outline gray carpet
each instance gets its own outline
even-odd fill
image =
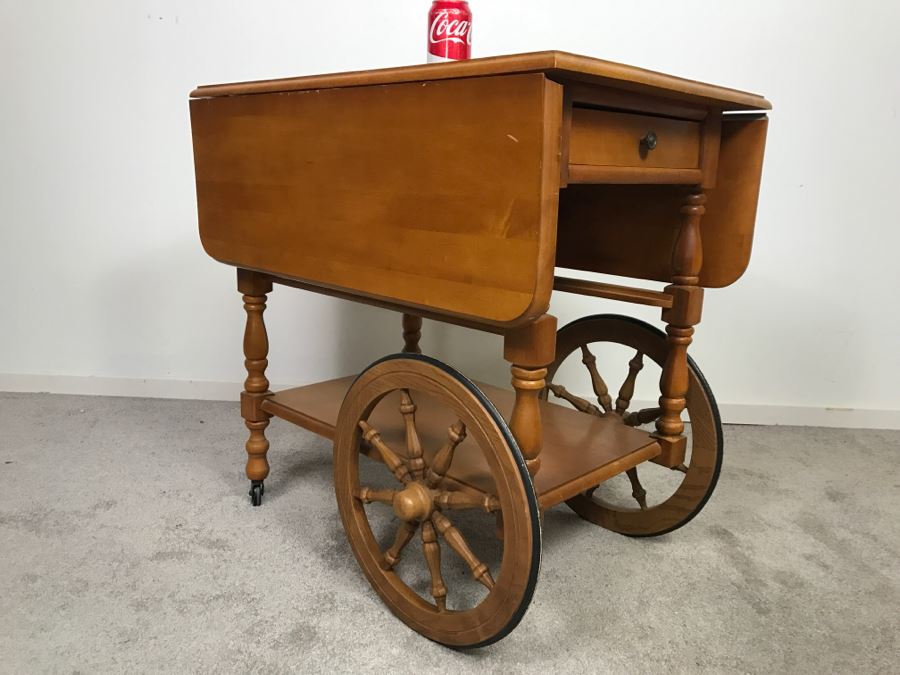
[[[472,652],[453,652],[413,634],[384,608],[356,566],[335,510],[328,442],[277,420],[270,427],[272,471],[263,508],[251,509],[242,472],[244,430],[235,404],[0,393],[0,669],[3,673],[274,672],[759,673],[900,673],[900,472],[900,432],[770,427],[727,427],[726,463],[716,495],[702,514],[686,528],[655,540],[631,540],[588,525],[562,506],[546,515],[543,566],[533,605],[516,631],[494,647]]]

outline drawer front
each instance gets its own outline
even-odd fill
[[[572,113],[572,124],[569,145],[569,165],[678,169],[698,169],[700,164],[700,123],[692,121],[581,108],[575,108]]]

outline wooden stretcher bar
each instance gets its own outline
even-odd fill
[[[641,289],[606,283],[556,276],[554,280],[554,290],[570,293],[590,296],[664,308],[671,308],[673,304],[673,297],[667,293],[645,289]]]

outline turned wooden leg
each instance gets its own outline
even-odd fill
[[[419,343],[421,336],[422,318],[418,316],[409,314],[403,314],[402,321],[404,345],[402,353],[410,353],[421,354],[421,350]]]
[[[662,413],[656,423],[656,436],[662,448],[662,453],[655,461],[670,467],[679,466],[684,460],[686,449],[686,439],[683,434],[684,426],[681,415],[685,407],[689,378],[687,355],[694,331],[693,326],[700,322],[703,294],[703,289],[699,285],[699,275],[702,264],[702,247],[700,231],[700,220],[705,211],[706,196],[700,189],[686,196],[681,209],[682,220],[672,259],[672,283],[665,290],[673,296],[673,306],[662,311],[662,318],[667,324],[666,328],[668,351],[660,382],[660,395],[659,403]]]
[[[251,481],[250,495],[254,506],[259,505],[264,491],[263,482],[270,472],[266,455],[270,445],[264,433],[269,423],[270,416],[261,409],[262,402],[271,394],[265,372],[268,362],[268,339],[263,317],[266,306],[266,294],[272,291],[271,281],[262,275],[238,269],[238,290],[243,293],[244,308],[247,315],[243,344],[247,374],[241,398],[241,414],[250,433],[245,447],[247,454],[246,475]]]
[[[504,358],[511,363],[512,383],[516,396],[509,426],[525,459],[530,474],[534,476],[540,468],[540,454],[543,442],[539,397],[546,384],[547,365],[555,358],[556,318],[550,315],[543,315],[530,324],[509,331],[504,338]]]

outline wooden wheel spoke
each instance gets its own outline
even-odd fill
[[[431,593],[434,598],[438,610],[442,612],[446,610],[446,603],[447,589],[442,578],[441,567],[441,552],[434,526],[430,521],[423,521],[422,526],[422,536],[424,556],[431,575]]]
[[[404,389],[401,392],[401,401],[400,410],[404,420],[406,434],[407,464],[414,478],[419,479],[424,478],[425,465],[422,448],[415,421],[415,413],[417,408],[410,395],[408,390]]]
[[[626,470],[626,474],[631,483],[632,489],[632,496],[638,503],[641,510],[647,510],[646,495],[646,491],[641,484],[638,477],[637,467]]]
[[[392,570],[399,560],[403,550],[412,538],[418,528],[418,523],[414,522],[401,521],[394,542],[390,548],[384,553],[382,566],[386,570]]]
[[[653,464],[665,468],[650,468],[651,463],[625,464],[620,471],[633,465],[637,468],[598,489],[588,487],[566,502],[582,518],[608,530],[634,536],[655,536],[675,530],[691,520],[704,506],[715,487],[722,461],[722,430],[713,395],[697,367],[683,356],[690,337],[681,332],[662,333],[649,325],[628,317],[598,316],[576,321],[561,329],[557,336],[555,361],[548,367],[552,377],[560,377],[565,366],[583,355],[579,352],[585,344],[597,356],[600,372],[607,377],[607,352],[619,356],[613,381],[607,380],[618,392],[614,413],[623,426],[655,433],[646,442],[657,441],[660,455],[649,459]],[[680,397],[678,410],[690,423],[690,433],[680,437],[669,436],[675,431],[666,426],[664,434],[653,427],[666,420],[669,409],[666,397]],[[640,404],[641,390],[661,368],[660,402]],[[699,313],[699,290],[695,297],[673,295],[687,313]],[[672,380],[671,356],[680,350],[676,360],[684,360],[688,366]],[[586,388],[581,394],[590,401],[595,402]],[[665,310],[665,316],[678,314]]]
[[[658,407],[639,410],[631,413],[626,413],[624,417],[624,421],[626,425],[634,427],[652,422],[659,418],[662,413],[662,409]]]
[[[363,438],[370,446],[375,448],[382,460],[393,473],[398,480],[404,484],[409,483],[412,479],[409,469],[405,463],[400,458],[382,439],[378,431],[364,420],[359,420],[359,426],[363,433]]]
[[[576,410],[597,416],[603,416],[602,411],[596,406],[582,398],[570,393],[564,386],[555,384],[549,384],[548,388],[555,396],[564,400],[571,404]]]
[[[356,378],[343,395],[334,429],[334,484],[338,507],[350,547],[374,590],[402,621],[431,639],[454,648],[488,644],[502,637],[517,623],[532,599],[540,552],[539,504],[533,483],[525,472],[516,443],[501,415],[462,375],[430,359],[396,355],[378,361]],[[535,396],[546,385],[542,377],[526,382]],[[513,403],[514,392],[508,392],[500,404]],[[364,453],[379,464],[369,464],[359,457]],[[496,523],[501,542],[492,541]],[[337,395],[341,386],[328,391]],[[546,328],[547,340],[554,335]]]
[[[464,423],[460,420],[449,427],[447,440],[440,450],[439,450],[427,471],[426,479],[426,483],[429,488],[436,488],[444,478],[451,465],[456,448],[466,437],[466,428]]]
[[[629,371],[627,376],[620,389],[616,404],[615,413],[620,416],[623,416],[629,405],[634,394],[635,384],[637,376],[643,367],[643,354],[638,350],[635,355],[629,362]]]
[[[500,503],[498,498],[494,496],[486,494],[478,494],[460,491],[441,491],[434,499],[434,504],[440,509],[447,510],[482,509],[487,513],[494,512],[500,510]]]
[[[587,367],[591,378],[593,389],[598,401],[605,412],[609,413],[613,410],[612,400],[608,392],[608,388],[598,371],[596,365],[596,358],[585,343],[581,347],[583,364]]]
[[[365,504],[376,502],[385,504],[392,505],[394,498],[397,493],[395,490],[385,489],[375,489],[363,486],[354,490],[354,496]]]
[[[487,566],[478,559],[472,551],[460,531],[452,524],[450,520],[439,511],[435,511],[431,516],[434,526],[448,544],[468,565],[474,578],[490,590],[494,588],[494,581]]]

